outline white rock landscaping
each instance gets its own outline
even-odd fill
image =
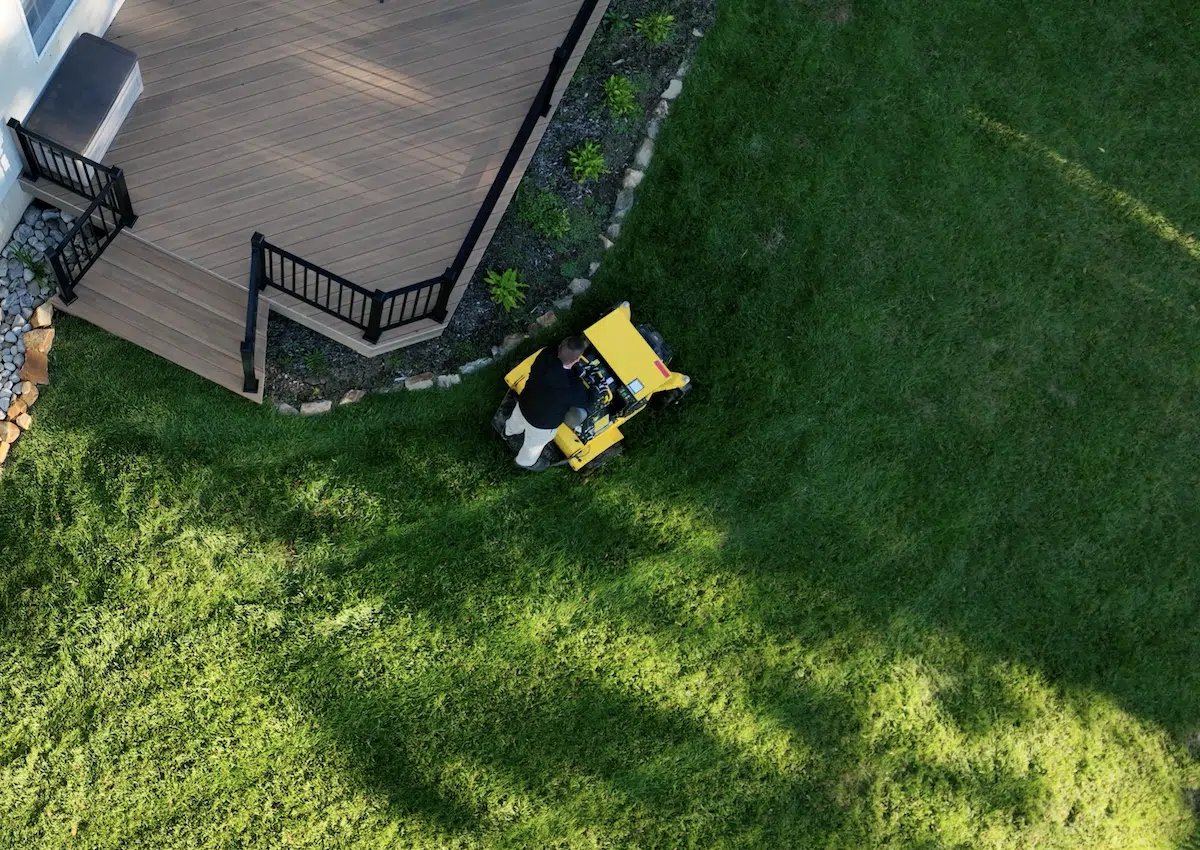
[[[48,355],[54,340],[53,309],[48,300],[53,291],[45,255],[59,244],[68,226],[58,211],[29,206],[0,255],[0,468],[5,463],[15,442],[32,424],[30,410],[40,395],[38,386],[49,383]]]

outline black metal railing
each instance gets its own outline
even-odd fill
[[[382,332],[425,318],[444,323],[448,315],[449,301],[456,282],[464,271],[540,119],[549,115],[555,90],[565,68],[598,4],[598,0],[584,0],[562,44],[555,50],[546,75],[454,259],[441,275],[389,291],[367,289],[271,243],[256,233],[252,239],[250,300],[257,300],[257,291],[253,285],[256,275],[262,286],[271,285],[362,330],[367,342],[377,342]],[[249,334],[251,322],[248,306],[247,327],[251,358],[254,350]]]
[[[124,217],[113,210],[120,205],[117,180],[110,178],[82,214],[76,218],[58,245],[45,255],[55,276],[58,292],[64,303],[71,303],[76,299],[75,287],[127,223]]]
[[[245,324],[245,335],[240,348],[244,379],[243,391],[250,394],[258,393],[259,383],[255,370],[255,360],[259,298],[259,294],[266,284],[264,265],[264,254],[260,247],[264,240],[261,234],[256,233],[252,238],[252,256]]]
[[[125,226],[132,226],[136,221],[123,172],[119,168],[94,161],[26,128],[16,118],[10,118],[8,122],[21,149],[24,162],[24,176],[33,181],[44,178],[90,201],[99,201],[123,220]]]

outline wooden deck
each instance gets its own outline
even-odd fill
[[[253,232],[363,286],[388,290],[442,273],[456,253],[581,2],[575,0],[127,0],[106,36],[138,54],[146,88],[104,161],[123,167],[138,218],[135,235],[240,285],[247,280],[250,236]],[[427,321],[387,333],[377,346],[364,345],[357,330],[268,289],[272,308],[367,353],[378,354],[439,333],[442,326]],[[542,134],[542,120],[450,303],[453,309]],[[602,1],[558,86],[564,89],[607,4]]]

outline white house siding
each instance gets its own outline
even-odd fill
[[[0,0],[0,159],[0,234],[9,234],[31,199],[17,184],[22,162],[19,148],[10,129],[4,125],[10,117],[25,118],[63,54],[77,35],[84,32],[103,34],[117,13],[123,0],[76,0],[39,58],[31,39],[20,0]]]

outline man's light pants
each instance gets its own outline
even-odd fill
[[[529,424],[522,415],[518,402],[505,425],[504,436],[514,436],[524,433],[523,445],[516,458],[516,463],[523,467],[532,467],[538,460],[544,448],[554,437],[557,429],[547,429],[537,428]]]

